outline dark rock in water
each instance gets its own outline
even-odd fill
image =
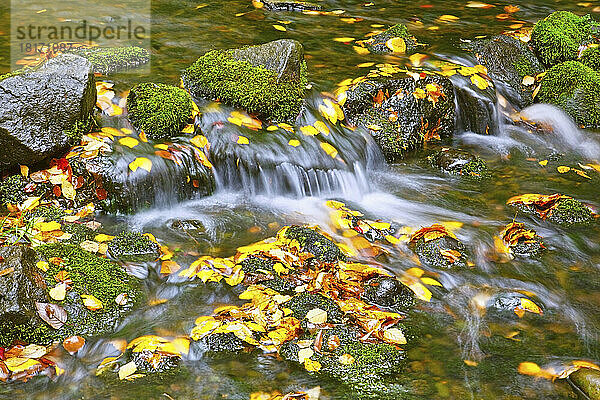
[[[415,304],[415,296],[411,289],[394,277],[377,277],[365,282],[365,291],[362,297],[365,301],[375,305],[387,308],[395,312],[407,312]]]
[[[64,151],[73,143],[78,143],[82,134],[90,128],[92,120],[91,116],[96,102],[96,92],[93,73],[90,62],[76,55],[65,54],[52,59],[34,71],[25,72],[8,77],[0,81],[0,169],[20,165],[30,165],[43,161]]]
[[[111,332],[122,319],[141,299],[141,293],[137,279],[129,276],[121,267],[105,259],[85,251],[78,246],[67,244],[48,244],[37,247],[35,252],[28,248],[14,246],[0,248],[0,256],[5,260],[0,264],[0,268],[14,268],[14,271],[0,278],[0,294],[2,298],[0,305],[0,346],[5,347],[15,340],[20,340],[28,343],[45,344],[74,335],[95,335]],[[56,300],[49,296],[49,291],[61,282],[57,276],[60,271],[70,283],[64,300]],[[86,295],[90,295],[99,301],[99,309],[92,311],[85,307],[83,300]],[[127,298],[126,304],[120,305],[116,303],[116,297],[123,294]],[[37,260],[43,260],[43,264],[38,267]]]
[[[196,97],[210,99],[218,99],[226,104],[242,108],[251,113],[275,120],[291,122],[295,120],[301,109],[307,83],[306,66],[302,44],[293,40],[283,39],[260,45],[228,50],[214,50],[205,54],[181,74],[185,87]]]
[[[559,63],[577,59],[579,54],[580,47],[592,43],[597,42],[596,36],[600,27],[600,23],[597,22],[589,15],[581,17],[571,12],[565,11],[557,11],[536,23],[532,32],[531,39],[531,43],[540,60],[545,66],[550,67]]]
[[[552,104],[561,108],[578,123],[588,128],[600,128],[600,73],[577,61],[568,61],[551,67],[542,80],[536,100],[539,102]]]
[[[479,179],[489,176],[489,171],[484,161],[478,157],[471,154],[465,151],[445,148],[428,157],[428,159],[432,165],[448,173],[472,178]]]
[[[550,195],[526,194],[527,195],[515,196],[507,200],[507,204],[517,208],[525,213],[537,216],[545,220],[562,225],[569,226],[579,224],[589,224],[595,220],[595,215],[590,208],[581,202],[571,197],[559,194]]]
[[[46,285],[39,269],[36,265],[37,257],[33,250],[24,246],[9,246],[0,248],[0,259],[4,259],[0,264],[0,270],[4,271],[11,270],[13,271],[0,277],[0,347],[6,347],[16,340],[32,341],[38,339],[45,331],[44,322],[37,316],[35,302],[46,303],[49,299],[46,289]]]
[[[558,204],[554,209],[547,219],[552,222],[558,223],[564,225],[571,225],[576,224],[589,223],[595,220],[593,213],[589,208],[579,201],[571,198],[572,199],[563,199],[559,200]]]
[[[244,273],[251,276],[251,280],[254,284],[259,283],[284,295],[294,295],[295,293],[296,283],[284,278],[277,273],[274,268],[275,263],[272,259],[262,258],[253,255],[244,259],[241,263],[242,269]]]
[[[532,300],[528,297],[518,292],[504,290],[492,294],[487,300],[484,305],[486,309],[486,316],[492,319],[507,320],[505,319],[513,320],[523,316],[527,311],[530,314],[537,314],[541,315],[543,312],[541,308]]]
[[[333,263],[340,260],[345,260],[345,257],[337,245],[330,239],[310,228],[298,226],[290,226],[285,232],[285,238],[292,240],[297,240],[301,247],[301,251],[304,252],[311,253],[318,261],[326,263]]]
[[[182,129],[188,124],[192,116],[193,104],[191,97],[188,92],[180,88],[163,84],[151,83],[142,83],[132,88],[127,98],[128,117],[135,127],[145,132],[148,138],[155,140],[167,139],[180,134]]]
[[[499,35],[489,39],[473,41],[467,48],[473,50],[478,62],[486,67],[489,75],[493,80],[496,86],[511,103],[523,108],[533,103],[533,93],[534,87],[533,83],[527,86],[523,84],[523,78],[527,76],[534,77],[545,70],[531,49],[523,42],[515,38],[504,35]]]
[[[396,24],[383,32],[373,36],[368,40],[364,41],[364,43],[370,52],[376,54],[394,53],[409,54],[414,53],[417,49],[417,41],[415,37],[411,35],[406,26],[402,24]]]
[[[244,343],[241,339],[237,338],[234,333],[219,333],[206,336],[200,340],[201,342],[211,356],[223,356],[236,354],[245,349]]]
[[[504,244],[512,254],[519,256],[534,257],[538,255],[546,249],[540,236],[533,230],[526,229],[523,223],[512,222],[504,228],[500,235]]]
[[[438,268],[448,269],[451,268],[466,268],[466,248],[459,240],[448,236],[445,236],[440,238],[426,242],[422,240],[416,243],[415,248],[415,252],[423,264]],[[449,254],[456,254],[455,258]],[[455,253],[448,253],[450,252],[457,252]]]
[[[307,10],[314,11],[318,11],[322,9],[321,5],[316,3],[303,1],[291,0],[258,0],[255,2],[262,4],[264,8],[270,11],[303,11]]]
[[[111,240],[108,246],[108,251],[111,257],[124,262],[134,262],[153,261],[159,258],[161,254],[159,245],[147,236],[137,232],[122,232],[112,240]]]
[[[451,136],[454,130],[455,117],[454,94],[452,83],[445,77],[434,75],[427,75],[416,80],[412,77],[401,74],[397,74],[391,77],[370,78],[354,85],[347,92],[347,99],[344,105],[346,114],[350,122],[368,129],[388,160],[392,161],[401,158],[409,151],[421,148],[425,142]]]
[[[493,135],[499,132],[499,123],[497,98],[494,86],[490,84],[487,88],[483,90],[473,86],[467,77],[456,74],[451,78],[455,88],[455,94],[458,107],[457,122],[459,129],[463,131],[470,131],[478,134],[489,135]]]
[[[285,303],[285,307],[292,310],[292,316],[302,321],[306,318],[308,312],[316,308],[320,309],[327,312],[327,323],[342,323],[343,313],[338,305],[334,300],[319,293],[315,293],[303,292],[293,297],[292,299]]]
[[[573,385],[584,394],[591,400],[600,400],[600,371],[594,369],[586,368],[581,368],[581,369],[571,374],[568,378],[571,384]]]
[[[150,55],[149,51],[143,48],[135,46],[127,47],[105,47],[83,48],[73,50],[68,52],[86,58],[92,64],[93,72],[103,74],[108,74],[137,67],[148,63],[150,59]]]

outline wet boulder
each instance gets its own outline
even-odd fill
[[[30,342],[38,340],[45,335],[46,328],[37,315],[35,306],[36,302],[45,303],[49,300],[41,270],[36,266],[37,258],[36,253],[30,248],[23,246],[0,247],[0,270],[4,272],[0,278],[0,347],[7,347],[16,339]]]
[[[500,234],[500,237],[510,253],[519,256],[534,257],[543,252],[546,248],[541,237],[533,230],[527,229],[523,223],[512,222],[505,227]]]
[[[291,226],[286,229],[284,235],[286,239],[299,241],[301,251],[312,254],[316,260],[325,263],[333,263],[345,260],[345,256],[337,245],[333,241],[322,234],[310,228],[299,226]]]
[[[291,0],[256,0],[252,3],[256,6],[254,7],[263,8],[270,11],[318,11],[322,9],[321,5],[316,3],[307,1]]]
[[[411,289],[394,277],[379,276],[368,280],[364,284],[364,292],[361,298],[368,303],[389,309],[394,312],[406,312],[411,309],[415,302],[415,296]]]
[[[91,64],[83,58],[75,55],[66,54],[51,59],[37,69],[15,74],[0,80],[0,169],[20,165],[30,165],[46,160],[63,152],[71,145],[79,142],[83,133],[90,129],[92,121],[92,114],[96,101],[96,93],[94,77]]]
[[[274,267],[276,263],[272,259],[264,258],[252,255],[244,259],[241,263],[242,269],[247,276],[250,276],[249,281],[255,284],[259,283],[284,295],[294,295],[297,284],[289,277],[278,274]]]
[[[132,88],[127,98],[127,107],[129,119],[136,128],[144,132],[148,138],[155,140],[167,139],[180,134],[182,130],[191,120],[193,109],[193,102],[189,93],[181,88],[157,83],[142,83]]]
[[[150,54],[148,50],[137,46],[128,46],[126,47],[104,47],[82,48],[69,51],[69,53],[75,54],[87,59],[91,64],[94,73],[99,73],[104,75],[124,70],[132,69],[150,62]]]
[[[435,268],[448,269],[467,268],[467,251],[465,246],[456,237],[452,232],[448,230],[442,225],[434,224],[434,225],[420,229],[412,235],[409,244],[418,257],[422,264]]]
[[[153,261],[159,258],[161,254],[159,245],[147,236],[137,232],[130,232],[124,231],[119,234],[109,242],[108,249],[110,256],[117,260],[124,262],[136,262]]]
[[[548,103],[558,106],[573,118],[575,122],[587,128],[600,128],[600,73],[578,61],[568,61],[557,65],[549,69],[542,80],[536,100],[542,103]]]
[[[543,311],[541,307],[536,304],[531,298],[519,292],[508,290],[500,290],[482,297],[485,301],[481,304],[484,308],[487,318],[494,320],[514,320],[522,317],[528,312],[530,316],[535,315],[542,315]]]
[[[586,368],[582,368],[577,371],[571,374],[570,374],[568,378],[570,382],[577,390],[581,392],[591,400],[600,400],[600,371],[594,369]]]
[[[534,215],[544,220],[567,226],[592,223],[596,218],[596,214],[593,213],[591,209],[581,202],[569,196],[558,194],[549,195],[533,194],[523,194],[525,195],[514,196],[507,200],[507,205],[513,206],[527,214]]]
[[[507,99],[519,107],[523,108],[533,103],[533,96],[534,84],[524,85],[522,80],[527,76],[534,77],[545,70],[531,49],[519,39],[504,35],[499,35],[488,39],[476,40],[467,47],[473,51],[479,63],[487,68],[488,74]]]
[[[305,320],[308,314],[311,310],[318,309],[325,311],[327,314],[327,323],[341,323],[343,318],[343,313],[338,305],[334,300],[319,293],[315,293],[303,292],[293,297],[288,302],[284,303],[286,307],[293,311],[291,315],[301,321]]]
[[[499,120],[497,94],[493,83],[486,80],[486,87],[482,88],[474,85],[471,79],[471,75],[463,76],[459,73],[452,76],[451,79],[454,86],[457,108],[457,129],[464,131],[468,131],[484,135],[493,135],[499,132]]]
[[[244,109],[251,113],[278,121],[294,121],[301,109],[307,84],[306,64],[302,44],[293,40],[283,39],[260,45],[226,50],[214,50],[206,53],[182,73],[183,84],[195,97],[209,99],[218,99],[223,103]]]
[[[409,151],[421,148],[425,142],[451,136],[454,130],[455,118],[454,93],[452,85],[449,79],[441,76],[424,74],[416,79],[403,73],[397,73],[387,77],[379,76],[365,79],[350,87],[347,92],[347,99],[344,105],[345,113],[351,123],[368,129],[387,159],[391,161],[402,158]]]
[[[476,179],[480,179],[489,176],[489,171],[484,161],[480,158],[465,151],[447,148],[445,148],[428,157],[431,164],[447,173],[463,176]]]
[[[401,24],[396,24],[386,30],[371,37],[370,39],[363,41],[363,43],[371,53],[378,54],[394,53],[405,54],[410,54],[415,52],[418,47],[416,38],[412,36],[405,25]]]
[[[536,23],[531,35],[531,43],[539,59],[545,66],[550,67],[563,62],[577,59],[581,48],[597,41],[596,37],[600,29],[600,24],[593,19],[589,14],[581,17],[567,11],[557,11]]]

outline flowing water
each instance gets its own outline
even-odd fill
[[[556,172],[556,165],[598,164],[600,157],[600,134],[578,129],[563,112],[546,105],[534,105],[522,111],[521,115],[552,127],[550,133],[536,134],[498,118],[498,134],[489,137],[461,131],[441,145],[464,148],[484,158],[494,175],[480,182],[467,181],[431,168],[420,151],[396,164],[387,165],[371,139],[365,134],[340,127],[330,135],[343,163],[317,151],[310,139],[294,152],[286,145],[289,139],[284,131],[254,152],[219,144],[219,139],[232,134],[253,135],[242,128],[217,122],[226,120],[230,110],[205,111],[199,128],[212,142],[220,161],[215,171],[215,194],[182,202],[167,196],[153,207],[131,215],[105,215],[100,218],[109,231],[117,232],[125,226],[153,234],[172,249],[197,255],[231,256],[236,248],[273,235],[286,224],[316,224],[342,242],[346,240],[331,231],[325,199],[336,198],[374,218],[416,228],[442,222],[462,222],[456,234],[468,247],[474,267],[464,271],[436,271],[443,288],[436,289],[430,303],[420,302],[413,322],[419,335],[408,351],[408,364],[402,378],[410,389],[406,399],[567,399],[576,397],[567,384],[519,374],[518,365],[526,360],[544,366],[559,365],[578,359],[600,362],[600,227],[564,228],[519,214],[517,220],[525,222],[543,237],[548,250],[540,259],[502,259],[494,252],[494,236],[515,217],[515,211],[505,205],[507,198],[524,193],[565,193],[600,210],[600,174],[590,170],[590,178]],[[315,121],[320,91],[332,91],[336,83],[367,72],[355,65],[367,62],[407,62],[402,58],[356,54],[350,45],[332,40],[337,37],[363,37],[376,24],[407,23],[412,33],[429,46],[422,52],[441,59],[459,60],[463,56],[457,48],[461,40],[500,32],[520,20],[527,26],[556,9],[590,12],[599,2],[548,1],[519,1],[520,10],[507,20],[496,17],[508,3],[493,2],[495,8],[465,8],[466,1],[418,0],[324,1],[329,8],[346,10],[344,16],[319,16],[296,13],[270,13],[254,9],[248,0],[216,1],[157,0],[152,2],[152,76],[121,74],[110,77],[120,91],[145,80],[177,84],[180,72],[207,50],[260,43],[279,38],[293,38],[304,44],[313,88],[300,124]],[[142,385],[135,382],[109,388],[92,376],[101,359],[116,352],[109,341],[116,338],[132,339],[145,333],[172,336],[188,334],[197,316],[210,314],[217,305],[239,302],[233,292],[185,282],[176,276],[161,279],[154,264],[131,270],[144,279],[151,298],[167,301],[140,309],[108,337],[90,340],[78,357],[65,360],[65,373],[53,381],[40,380],[0,388],[2,398],[45,399],[96,398],[248,399],[251,392],[323,387],[323,398],[339,398],[339,385],[312,377],[304,371],[265,356],[210,360],[194,347],[184,361],[190,372],[169,382]],[[518,316],[490,308],[483,314],[480,305],[484,299],[515,296],[525,292],[541,306],[545,314]],[[398,274],[416,265],[414,259],[400,252],[389,256],[383,267]],[[443,13],[460,17],[453,23],[435,22]],[[287,32],[273,29],[284,20]],[[351,24],[341,18],[360,18]],[[548,168],[538,163],[549,159]]]

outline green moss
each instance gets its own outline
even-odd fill
[[[5,205],[10,204],[21,204],[27,197],[24,190],[28,182],[22,175],[16,174],[7,177],[4,181],[0,182],[0,198],[1,202]]]
[[[163,84],[151,83],[143,83],[134,87],[130,92],[127,99],[127,106],[129,118],[135,127],[142,130],[146,133],[147,137],[155,140],[166,139],[178,135],[188,122],[192,114],[193,108],[193,103],[191,97],[188,92],[180,88]]]
[[[85,119],[75,121],[71,128],[65,132],[69,140],[69,144],[72,146],[78,145],[81,141],[83,135],[89,132],[93,124],[94,120],[92,114],[91,114],[84,118]]]
[[[385,45],[389,39],[396,38],[401,38],[404,40],[406,47],[406,53],[409,54],[413,52],[417,49],[417,41],[414,36],[412,36],[404,24],[396,24],[385,31],[374,36],[366,42],[368,48],[370,52],[377,54],[389,53],[393,51]]]
[[[272,266],[276,263],[273,260],[262,258],[255,256],[249,256],[241,262],[242,270],[247,274],[259,275],[263,278],[255,277],[252,279],[258,279],[255,283],[260,283],[267,287],[272,289],[282,294],[287,294],[291,295],[295,294],[295,290],[296,284],[289,281],[278,275]]]
[[[600,26],[588,15],[581,17],[567,11],[557,11],[536,23],[532,32],[531,41],[536,53],[544,65],[551,66],[563,62],[577,59],[579,47],[594,41],[593,33],[595,27]]]
[[[423,264],[433,267],[443,269],[449,269],[466,268],[466,248],[461,242],[449,236],[446,236],[426,242],[422,238],[414,244],[414,250]],[[457,260],[453,262],[443,255],[442,250],[453,250],[458,251],[460,255]]]
[[[244,259],[240,264],[242,266],[242,270],[246,273],[255,274],[274,274],[275,272],[272,266],[276,263],[273,260],[267,259],[252,255]]]
[[[327,263],[333,263],[339,260],[344,260],[345,258],[341,251],[335,243],[321,234],[309,228],[298,226],[291,226],[285,231],[285,236],[289,239],[298,241],[303,252],[308,252],[314,255],[319,261]]]
[[[63,225],[63,231],[72,235],[70,239],[68,239],[68,243],[77,244],[78,246],[81,242],[90,240],[90,241],[94,239],[97,233],[93,230],[83,224],[77,223],[70,224]]]
[[[156,260],[160,255],[159,245],[151,240],[147,236],[137,232],[128,232],[124,231],[115,237],[109,244],[108,250],[111,256],[121,261],[130,262],[128,261],[136,262]]]
[[[293,0],[265,0],[263,1],[265,9],[272,11],[292,11],[315,10],[321,10],[322,6],[318,4],[312,2]]]
[[[221,354],[221,355],[234,354],[241,352],[245,348],[244,343],[241,339],[237,338],[234,333],[219,333],[217,334],[212,334],[204,337],[200,340],[206,348],[212,355]]]
[[[218,100],[236,107],[241,107],[249,112],[271,119],[292,122],[299,113],[302,106],[306,86],[308,82],[306,75],[306,62],[302,60],[300,66],[300,73],[297,79],[281,79],[276,72],[260,65],[254,65],[248,61],[240,60],[233,57],[231,52],[215,50],[205,54],[183,72],[182,77],[186,85],[194,95]]]
[[[67,309],[68,317],[67,321],[57,334],[64,337],[76,334],[87,334],[91,335],[111,331],[123,314],[130,310],[141,299],[141,294],[138,280],[128,275],[124,269],[109,260],[83,250],[78,245],[56,243],[43,245],[36,248],[37,252],[48,261],[55,256],[63,260],[58,266],[49,261],[49,268],[43,275],[47,287],[52,288],[57,284],[56,275],[61,271],[66,271],[72,283],[65,300],[55,302]],[[91,311],[84,307],[81,295],[91,295],[102,301],[103,309]],[[129,299],[128,303],[123,306],[118,305],[115,300],[121,293],[126,293]]]
[[[32,324],[28,321],[24,323],[16,323],[8,319],[1,319],[0,322],[0,347],[8,347],[16,340],[43,345],[47,345],[51,343],[60,336],[58,332],[45,323],[41,323],[37,325]]]
[[[150,60],[150,53],[145,49],[140,47],[133,46],[129,47],[113,47],[103,48],[99,47],[86,49],[77,49],[70,52],[81,56],[89,60],[92,65],[94,72],[98,73],[107,74],[121,70],[133,68],[146,63]]]
[[[579,61],[583,64],[589,67],[597,72],[600,72],[600,47],[587,48],[584,52],[583,52]]]
[[[31,68],[26,67],[17,70],[11,71],[5,74],[0,75],[0,81],[4,80],[4,79],[19,75],[24,74],[22,73],[28,72],[32,70]]]
[[[490,176],[490,174],[486,164],[481,158],[460,150],[448,149],[444,149],[428,157],[429,162],[435,167],[439,168],[448,173],[476,179],[486,178]]]
[[[66,214],[63,209],[52,204],[48,205],[44,205],[37,207],[29,213],[28,218],[31,219],[43,218],[46,221],[60,221]]]
[[[334,300],[319,293],[314,293],[305,292],[298,294],[285,303],[285,306],[293,311],[293,316],[300,320],[304,320],[308,312],[313,309],[318,308],[327,312],[327,323],[340,323],[343,317],[343,313],[338,305]]]
[[[550,68],[541,83],[537,98],[538,101],[555,105],[561,108],[571,116],[576,122],[589,128],[600,127],[600,75],[592,69],[577,61],[568,61]]]
[[[588,223],[594,220],[594,217],[590,209],[582,203],[576,199],[568,198],[568,199],[560,199],[557,205],[547,219],[560,224],[568,225],[582,223]]]

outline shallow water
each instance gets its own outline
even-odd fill
[[[494,176],[481,182],[465,181],[429,167],[420,152],[395,165],[386,165],[368,140],[359,145],[344,139],[345,131],[336,134],[338,148],[347,158],[345,167],[333,166],[325,176],[286,168],[245,177],[238,171],[217,170],[217,192],[209,197],[175,203],[171,201],[130,216],[108,215],[100,217],[107,229],[117,232],[124,226],[151,233],[174,250],[228,257],[239,247],[273,235],[285,224],[314,224],[331,233],[326,199],[337,198],[375,218],[417,228],[439,222],[458,221],[465,224],[454,233],[468,246],[474,267],[460,272],[436,271],[444,288],[435,290],[431,303],[421,303],[412,321],[419,336],[408,352],[408,366],[402,378],[409,389],[406,399],[575,399],[569,385],[518,374],[518,364],[527,360],[542,365],[556,365],[578,359],[600,362],[600,278],[600,230],[598,226],[567,229],[519,214],[516,220],[525,222],[542,236],[549,251],[539,259],[502,260],[495,256],[493,237],[516,216],[513,209],[505,205],[507,198],[524,193],[565,193],[600,211],[600,173],[589,171],[590,179],[556,172],[556,165],[598,164],[600,157],[600,134],[581,131],[556,109],[535,105],[522,112],[530,120],[541,120],[555,129],[541,137],[514,126],[502,126],[496,137],[460,132],[443,145],[465,148],[485,158]],[[458,59],[460,40],[501,32],[518,19],[527,26],[556,9],[591,12],[600,2],[534,1],[517,3],[521,9],[506,21],[496,17],[508,3],[496,3],[489,9],[466,8],[466,2],[436,0],[411,2],[376,0],[372,4],[356,1],[324,1],[328,8],[346,10],[342,17],[256,11],[247,0],[224,1],[206,0],[207,7],[196,9],[197,1],[152,1],[152,76],[120,74],[110,77],[122,91],[143,80],[177,84],[180,72],[207,50],[261,43],[279,38],[293,38],[304,44],[313,92],[334,90],[336,83],[368,72],[355,65],[371,61],[405,63],[403,58],[356,54],[350,45],[334,41],[335,36],[360,38],[374,29],[371,24],[407,23],[412,33],[429,46],[421,52],[443,59]],[[136,311],[112,336],[90,340],[79,355],[64,361],[65,373],[54,381],[39,380],[0,388],[0,397],[31,399],[108,398],[114,399],[149,398],[248,399],[251,392],[323,387],[323,398],[339,398],[337,384],[313,378],[309,374],[267,356],[219,360],[207,359],[194,346],[184,362],[191,373],[167,383],[143,386],[135,382],[110,387],[93,377],[94,369],[104,357],[116,353],[109,340],[116,338],[132,339],[145,333],[172,336],[188,334],[197,316],[211,313],[217,305],[238,302],[233,291],[185,282],[174,276],[161,279],[154,264],[133,271],[144,277],[151,298],[168,301]],[[481,315],[472,299],[504,292],[528,293],[544,311],[544,315]],[[398,274],[417,264],[401,251],[385,260],[384,267]],[[286,159],[309,163],[323,161],[308,151],[299,155],[278,154]],[[435,18],[448,13],[460,18],[454,23],[437,23]],[[285,20],[287,32],[275,31],[273,25]],[[543,168],[538,161],[560,157]],[[347,16],[363,19],[353,23],[343,21]],[[476,361],[478,366],[467,366],[463,360]],[[309,106],[306,118],[315,118]]]

